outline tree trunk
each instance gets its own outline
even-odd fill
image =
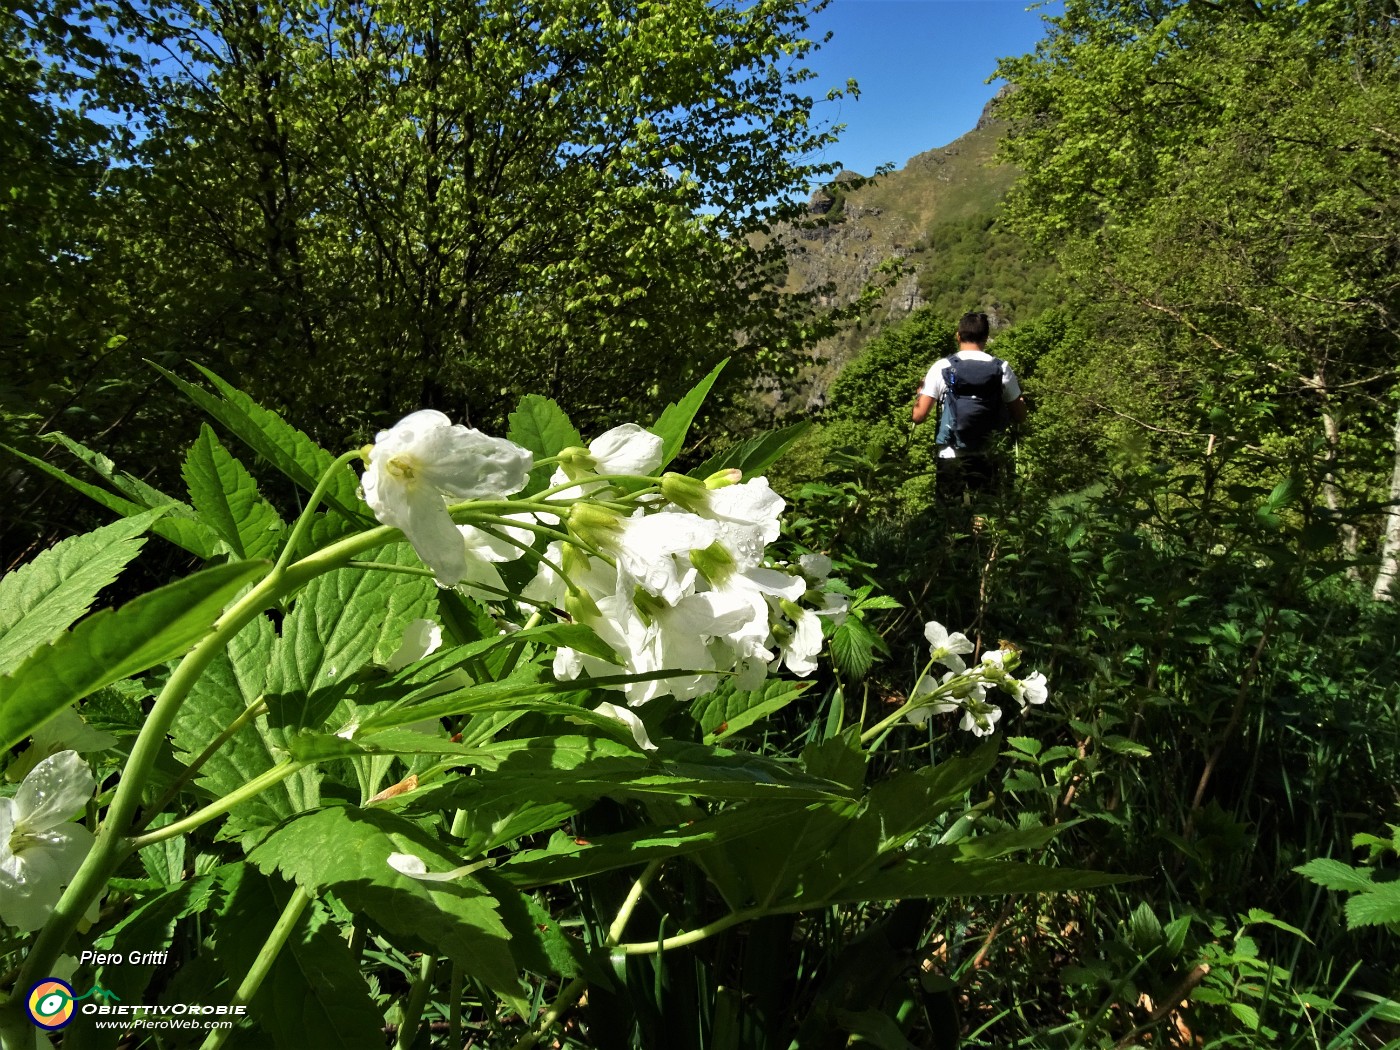
[[[1393,433],[1394,465],[1388,495],[1390,505],[1387,509],[1380,556],[1380,567],[1373,590],[1373,597],[1377,600],[1395,600],[1393,590],[1395,581],[1400,572],[1400,408],[1398,408]]]

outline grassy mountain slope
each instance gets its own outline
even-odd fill
[[[817,348],[817,362],[794,391],[777,399],[798,410],[819,403],[830,380],[882,327],[927,304],[949,320],[973,308],[987,311],[996,327],[1032,318],[1055,301],[1055,275],[1049,263],[1030,259],[1025,245],[996,222],[999,205],[1017,176],[1015,170],[993,159],[1004,125],[985,112],[974,129],[951,144],[916,155],[903,168],[869,181],[847,172],[812,197],[813,225],[779,231],[789,250],[789,288],[812,289],[831,286],[822,304],[835,307],[855,302],[867,284],[883,280],[890,286],[874,309]]]

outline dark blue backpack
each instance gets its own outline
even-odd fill
[[[972,452],[983,451],[993,434],[1007,427],[1008,417],[1003,397],[1003,361],[994,357],[987,361],[962,358],[954,353],[943,371],[945,389],[936,439],[938,444]]]

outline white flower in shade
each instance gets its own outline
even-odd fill
[[[515,560],[522,557],[534,536],[530,529],[511,526],[492,526],[488,529],[467,524],[457,525],[465,545],[465,566],[459,586],[461,590],[488,601],[499,600],[507,589],[496,565]],[[531,512],[506,516],[513,520],[534,522],[538,519]]]
[[[665,678],[622,684],[629,705],[637,706],[664,694],[687,700],[713,689],[716,680],[713,671],[721,669],[720,656],[726,669],[733,657],[717,639],[725,639],[747,622],[751,612],[745,604],[712,592],[685,595],[673,607],[639,589],[620,569],[616,589],[597,600],[597,614],[584,619],[616,653],[621,665],[563,648],[557,651],[554,666],[556,677],[570,681],[585,672],[597,676],[621,673],[640,674],[663,671],[680,672]]]
[[[825,591],[822,595],[822,608],[815,610],[817,616],[830,617],[833,627],[839,627],[846,621],[849,611],[849,598],[845,595]]]
[[[1008,675],[998,683],[1001,687],[1012,695],[1020,704],[1023,711],[1030,705],[1044,704],[1048,698],[1048,685],[1045,675],[1041,672],[1034,672],[1023,680],[1014,679]]]
[[[930,645],[931,651],[930,659],[958,672],[965,670],[967,665],[960,656],[974,652],[975,646],[967,637],[959,632],[949,633],[943,625],[935,621],[931,621],[925,624],[924,634]]]
[[[781,661],[793,674],[805,676],[815,673],[817,666],[816,658],[820,652],[823,644],[821,622],[817,614],[810,609],[785,609],[794,617],[791,631],[776,627],[774,632],[781,649]]]
[[[368,454],[368,465],[362,479],[365,500],[381,523],[399,528],[444,586],[459,582],[467,570],[466,545],[445,507],[450,500],[504,498],[524,488],[532,461],[531,453],[518,445],[451,422],[444,414],[433,410],[421,410],[406,417],[390,429],[379,433]]]
[[[906,719],[912,724],[918,725],[927,722],[933,715],[950,713],[959,709],[961,705],[957,699],[935,701],[911,708],[906,714]],[[920,676],[911,693],[909,699],[916,702],[939,693],[957,673],[949,671],[940,682],[927,674]],[[945,690],[943,695],[950,695],[951,691]]]
[[[653,751],[659,748],[652,742],[641,719],[630,709],[606,702],[600,704],[594,709],[595,713],[599,714],[622,723],[629,728],[638,747],[646,751]]]
[[[84,810],[97,785],[90,769],[76,752],[68,749],[43,760],[23,780],[13,798],[0,798],[0,921],[23,931],[39,929],[47,920],[67,883],[72,879],[93,844],[93,837],[87,829],[70,821]]]
[[[38,753],[46,755],[63,750],[71,750],[81,754],[105,750],[114,746],[118,740],[113,734],[93,728],[70,706],[61,710],[33,733],[31,744]]]
[[[811,583],[818,583],[829,577],[833,567],[832,558],[823,554],[815,553],[800,556],[799,565],[802,573]]]
[[[964,706],[964,712],[959,727],[979,737],[987,736],[995,732],[995,725],[1002,715],[1002,711],[998,706],[975,700],[969,699]]]
[[[439,624],[430,619],[419,618],[412,621],[405,627],[403,639],[399,647],[384,665],[391,672],[400,670],[436,651],[442,644],[442,630]]]

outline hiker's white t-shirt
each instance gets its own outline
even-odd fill
[[[947,389],[942,373],[950,365],[950,359],[946,357],[937,361],[928,371],[920,391],[922,395],[931,397],[940,407]],[[1022,393],[1018,379],[1008,364],[1003,360],[1001,364],[1002,392],[1003,402],[1008,404],[1020,397]],[[959,350],[955,356],[969,360],[990,362],[994,359],[994,355],[984,350]],[[938,454],[940,458],[956,458],[957,450],[950,446],[942,446]]]

